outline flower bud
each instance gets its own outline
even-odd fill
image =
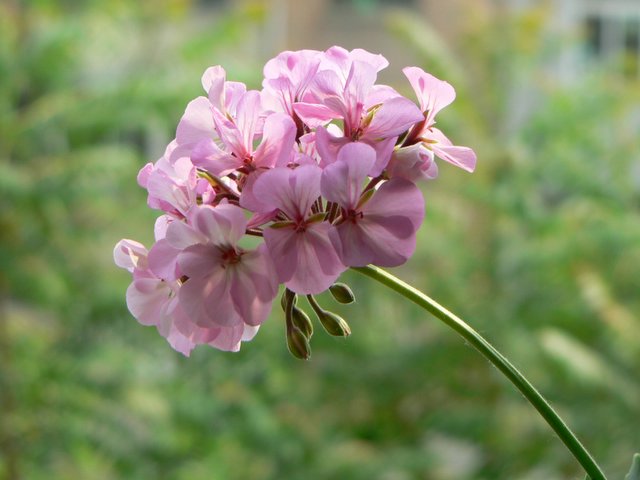
[[[329,287],[329,290],[334,299],[339,303],[344,304],[349,304],[355,302],[355,297],[352,291],[349,286],[343,283],[335,283]]]
[[[343,318],[332,312],[326,311],[323,310],[318,316],[319,319],[324,328],[330,335],[334,336],[338,336],[345,337],[350,335],[351,331],[349,326]]]
[[[310,358],[311,352],[309,341],[302,331],[294,325],[291,325],[291,327],[287,329],[287,346],[292,355],[299,359],[303,359],[306,360]]]
[[[288,299],[291,298],[294,306],[297,304],[297,295],[293,292],[287,289],[286,288],[282,295],[280,303],[282,310],[286,312],[286,308]]]
[[[299,308],[294,306],[292,310],[292,322],[294,326],[298,327],[309,340],[313,334],[313,325],[310,318],[304,311]]]

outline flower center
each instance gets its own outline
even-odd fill
[[[225,266],[229,265],[233,265],[241,261],[242,252],[238,252],[235,248],[231,247],[226,247],[228,248],[221,249],[222,253],[222,261]]]
[[[347,211],[345,216],[345,220],[350,222],[354,224],[360,219],[364,217],[363,213],[360,211],[354,210],[352,209]]]

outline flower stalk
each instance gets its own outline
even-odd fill
[[[493,346],[468,324],[422,292],[387,272],[374,266],[351,267],[356,271],[371,278],[388,287],[413,302],[433,315],[455,331],[484,356],[488,360],[519,390],[550,426],[584,469],[591,480],[606,480],[605,475],[590,454],[563,420],[534,386]]]

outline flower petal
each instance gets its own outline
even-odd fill
[[[300,221],[306,217],[316,199],[320,196],[320,179],[323,171],[316,165],[304,165],[292,170],[286,167],[276,167],[260,175],[253,186],[253,195],[261,200],[263,212],[279,209],[294,221]]]
[[[432,151],[426,148],[421,144],[415,144],[408,147],[401,148],[395,151],[389,164],[387,170],[388,178],[402,178],[414,182],[421,179],[427,180],[436,178],[438,174],[437,164],[434,160],[434,155]]]
[[[216,108],[222,111],[225,109],[224,100],[224,95],[226,75],[224,68],[219,65],[207,68],[202,76],[201,81],[203,87],[208,96],[210,103]]]
[[[193,100],[188,104],[184,113],[178,125],[176,133],[176,142],[180,145],[186,146],[194,145],[204,139],[213,139],[218,137],[214,127],[211,104],[207,97],[200,96]]]
[[[273,300],[277,294],[278,283],[276,279],[275,270],[265,249],[244,254],[239,263],[233,267],[230,294],[235,308],[245,323],[253,326],[260,325],[268,318]]]
[[[411,182],[397,178],[384,183],[362,208],[362,218],[353,221],[346,221],[340,224],[330,233],[331,239],[346,266],[364,266],[370,263],[386,267],[397,266],[405,262],[414,252],[416,243],[415,234],[424,217],[424,203],[421,192]]]
[[[204,278],[209,276],[218,270],[222,270],[222,255],[219,249],[212,245],[195,244],[182,251],[178,256],[177,261],[182,273],[190,278]]]
[[[235,246],[245,233],[247,225],[247,221],[241,208],[235,205],[227,203],[222,203],[214,207],[206,205],[202,205],[193,210],[189,220],[193,227],[207,239],[205,243],[211,243],[218,246]]]
[[[441,80],[417,67],[405,67],[403,72],[411,84],[418,98],[422,112],[426,113],[427,119],[426,124],[428,127],[433,125],[435,115],[445,107],[452,103],[456,95],[454,88],[448,82]]]
[[[114,261],[117,266],[125,269],[132,273],[135,268],[147,269],[147,257],[148,253],[144,245],[136,241],[128,239],[122,239],[115,245],[113,253]]]
[[[147,326],[160,324],[161,322],[166,321],[167,311],[167,303],[169,302],[173,292],[167,283],[161,280],[152,278],[138,278],[129,285],[126,294],[126,299],[128,308],[132,315],[142,324]]]
[[[373,119],[367,128],[365,134],[367,138],[376,139],[387,138],[397,136],[407,130],[414,124],[423,120],[424,116],[416,105],[412,101],[400,96],[385,101],[377,112],[373,115]]]
[[[328,233],[330,226],[327,222],[309,224],[304,232],[296,232],[293,228],[271,229],[266,229],[264,233],[266,243],[278,271],[280,280],[291,290],[300,294],[316,294],[325,291],[339,276],[346,268],[340,260],[329,238]],[[285,275],[279,273],[284,271]]]
[[[264,124],[262,141],[254,155],[254,162],[257,167],[262,167],[271,168],[277,165],[284,163],[289,157],[295,141],[296,131],[296,127],[290,116],[283,113],[276,113],[267,117]]]
[[[358,142],[348,144],[341,148],[336,162],[329,165],[323,170],[321,181],[321,193],[328,200],[337,203],[347,209],[355,208],[363,189],[363,183],[376,160],[376,153],[374,149],[365,143]]]
[[[473,172],[475,169],[477,158],[475,153],[471,148],[462,146],[456,146],[452,145],[450,140],[437,128],[430,128],[428,136],[430,140],[434,140],[437,142],[429,145],[436,155],[442,159],[469,172]]]
[[[242,319],[236,311],[231,300],[229,284],[225,270],[218,267],[208,277],[191,278],[181,286],[178,296],[180,305],[191,320],[197,325],[204,328],[237,326],[242,324]]]
[[[166,239],[163,239],[158,241],[154,244],[149,252],[148,259],[149,268],[155,276],[161,279],[169,281],[175,281],[181,276],[178,271],[177,264],[177,258],[180,252],[180,250],[173,247]]]

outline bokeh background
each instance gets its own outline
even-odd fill
[[[356,292],[358,303],[338,310],[350,323],[354,334],[346,340],[315,333],[311,361],[297,361],[286,351],[282,313],[276,309],[255,340],[234,355],[199,346],[188,360],[170,349],[154,329],[139,326],[126,309],[124,295],[130,276],[112,265],[112,247],[123,236],[151,244],[154,217],[134,177],[141,166],[160,157],[188,101],[201,93],[199,77],[208,65],[223,64],[229,77],[259,89],[262,64],[283,49],[326,48],[334,44],[383,53],[392,63],[380,78],[413,99],[400,68],[416,64],[456,86],[458,100],[437,117],[443,129],[458,144],[473,146],[480,160],[473,176],[443,163],[439,180],[423,185],[428,211],[414,258],[395,273],[435,297],[486,335],[543,391],[613,478],[622,478],[640,444],[640,11],[639,1],[341,0],[202,1],[190,0],[1,0],[0,5],[0,479],[294,479],[456,480],[463,479],[583,479],[580,468],[529,405],[489,364],[442,325],[378,285],[349,271],[342,277]]]

